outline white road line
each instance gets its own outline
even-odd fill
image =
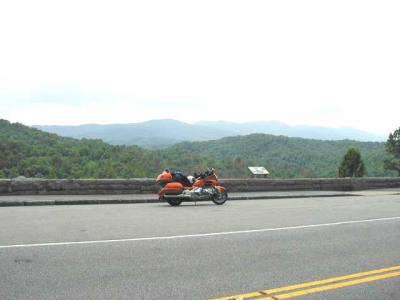
[[[205,237],[241,234],[255,233],[275,231],[294,230],[311,228],[343,225],[352,224],[366,223],[371,222],[378,222],[396,220],[400,220],[400,216],[396,216],[398,217],[393,217],[370,219],[359,220],[330,223],[307,225],[273,228],[247,230],[224,232],[219,232],[199,234],[180,235],[170,236],[147,237],[139,238],[120,239],[100,240],[84,241],[62,242],[41,243],[35,244],[26,244],[4,245],[0,246],[0,249],[15,248],[41,247],[50,246],[77,245],[93,244],[110,243],[133,242],[145,241],[164,240]]]

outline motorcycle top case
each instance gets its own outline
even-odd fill
[[[157,183],[167,183],[172,181],[172,174],[168,171],[167,170],[163,171],[160,175],[158,175],[156,182],[157,180]]]

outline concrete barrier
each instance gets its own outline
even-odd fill
[[[304,190],[327,191],[347,191],[373,189],[390,188],[396,188],[400,187],[400,178],[391,178],[318,178],[296,179],[229,179],[221,180],[221,183],[229,190],[233,192],[245,192],[268,191],[287,191]]]
[[[78,195],[101,194],[142,194],[157,193],[159,188],[155,183],[154,179],[143,178],[141,179],[84,179],[73,180],[65,179],[61,180],[37,179],[22,179],[0,180],[0,195]],[[389,178],[327,178],[293,179],[221,179],[220,183],[226,187],[229,192],[252,192],[275,191],[303,191],[307,190],[324,191],[346,191],[389,188],[400,188],[400,177],[391,177]]]

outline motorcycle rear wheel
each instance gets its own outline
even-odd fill
[[[169,203],[167,204],[170,204],[172,206],[179,206],[182,202],[182,200],[181,199],[173,198],[169,198],[165,200]]]
[[[213,203],[217,205],[221,205],[225,203],[228,199],[228,195],[226,191],[225,190],[221,192],[218,192],[212,199]]]

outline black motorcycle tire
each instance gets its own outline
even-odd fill
[[[212,199],[213,203],[217,205],[223,205],[228,199],[228,193],[225,191],[221,191],[223,192],[218,192]]]
[[[170,204],[172,206],[179,206],[182,202],[182,200],[181,199],[173,198],[169,198],[165,200],[169,203],[167,204]]]

